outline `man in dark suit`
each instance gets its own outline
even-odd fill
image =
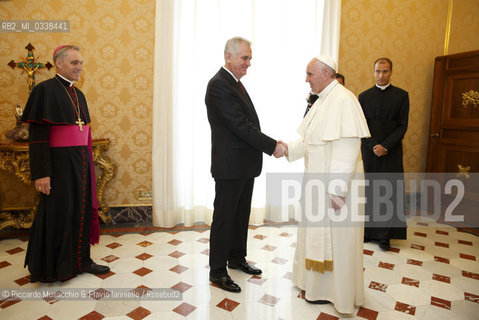
[[[208,118],[211,129],[212,148],[211,153],[211,172],[215,182],[215,194],[213,218],[210,233],[210,281],[224,290],[240,293],[241,289],[229,276],[226,269],[227,264],[230,269],[238,269],[249,274],[257,275],[262,274],[261,270],[249,264],[246,260],[247,237],[254,180],[262,171],[262,152],[278,157],[284,154],[284,148],[280,143],[264,134],[260,130],[259,120],[252,102],[240,80],[247,73],[252,55],[251,45],[249,41],[238,36],[227,41],[224,54],[225,64],[208,83],[205,100]]]
[[[379,58],[374,63],[374,74],[376,82],[375,86],[365,91],[359,95],[358,99],[363,109],[371,135],[371,138],[363,138],[361,148],[366,179],[369,180],[369,185],[366,189],[366,214],[368,218],[365,224],[365,241],[373,240],[379,242],[379,246],[384,250],[390,250],[390,239],[406,239],[406,225],[404,209],[403,160],[403,150],[402,141],[407,129],[409,109],[409,101],[408,92],[391,84],[390,79],[392,72],[392,61],[387,58]],[[392,206],[388,207],[382,203],[379,192],[374,192],[375,189],[373,185],[375,180],[380,181],[387,181],[392,188],[390,192]]]

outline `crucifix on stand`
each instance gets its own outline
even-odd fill
[[[43,63],[37,62],[38,58],[35,58],[33,51],[35,48],[29,43],[25,48],[28,52],[26,58],[22,58],[23,62],[16,62],[12,59],[8,64],[13,70],[15,67],[20,68],[27,73],[28,76],[27,81],[29,89],[30,94],[35,84],[35,73],[41,69],[45,68],[49,70],[54,66],[49,62]]]

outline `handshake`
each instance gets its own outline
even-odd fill
[[[273,154],[276,158],[279,158],[284,156],[288,156],[288,145],[284,142],[278,139],[276,147]]]

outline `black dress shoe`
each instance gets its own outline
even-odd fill
[[[217,285],[222,289],[230,292],[234,292],[237,293],[241,291],[241,289],[238,284],[235,283],[229,276],[230,275],[227,275],[223,276],[215,277],[210,275],[209,279],[211,282]]]
[[[105,274],[109,272],[110,270],[111,269],[107,266],[99,265],[94,262],[88,267],[82,271],[84,272],[96,275],[101,274]]]
[[[319,305],[329,304],[330,302],[326,300],[309,300],[305,299],[308,303],[315,304],[321,304]]]
[[[390,240],[388,239],[384,239],[379,241],[379,246],[382,250],[387,251],[390,249]]]
[[[262,273],[262,270],[253,266],[249,264],[245,261],[237,265],[230,265],[229,263],[228,267],[231,269],[238,269],[248,274],[254,275],[258,275]]]

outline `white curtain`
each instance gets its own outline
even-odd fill
[[[252,41],[253,59],[247,75],[242,80],[255,105],[264,133],[274,138],[287,141],[296,138],[295,131],[302,118],[306,104],[305,99],[309,91],[309,86],[305,81],[306,64],[318,53],[329,54],[337,61],[339,48],[340,0],[157,0],[156,13],[154,99],[153,112],[153,226],[172,227],[180,223],[190,226],[197,222],[211,223],[214,194],[214,182],[210,173],[210,130],[207,118],[204,97],[208,81],[224,63],[223,53],[226,40],[235,36],[241,36]],[[251,224],[262,224],[264,219],[285,220],[289,217],[267,217],[265,209],[265,173],[302,171],[302,163],[289,164],[283,159],[275,159],[265,155],[262,175],[255,180],[251,220]]]

